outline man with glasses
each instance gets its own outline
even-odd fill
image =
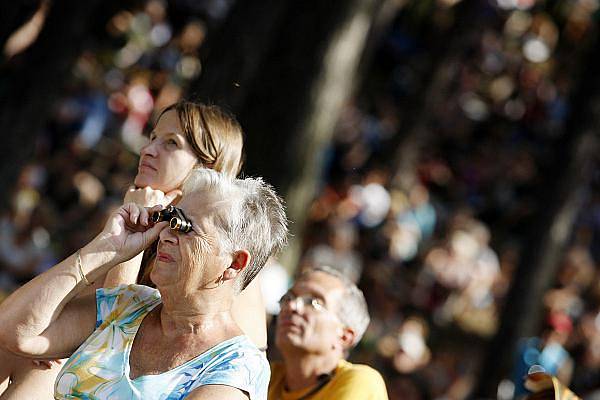
[[[276,333],[276,345],[282,356],[284,362],[274,362],[271,366],[272,373],[268,396],[269,400],[371,399],[376,400],[388,398],[384,382],[380,374],[369,366],[349,363],[346,359],[348,353],[359,341],[368,326],[369,318],[366,302],[362,293],[351,281],[339,272],[329,267],[318,267],[304,272],[280,301],[281,310],[277,320]]]

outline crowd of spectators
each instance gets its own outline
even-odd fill
[[[359,264],[363,272],[360,283],[367,295],[373,319],[361,348],[353,356],[386,372],[391,398],[464,398],[474,386],[486,341],[497,331],[501,310],[524,247],[532,238],[526,236],[535,216],[546,204],[536,196],[551,164],[568,155],[555,145],[565,132],[570,97],[579,83],[569,72],[579,58],[577,49],[593,22],[598,2],[561,2],[560,13],[533,2],[500,2],[483,5],[475,14],[485,26],[462,36],[461,52],[448,55],[434,71],[446,79],[444,93],[427,93],[427,84],[419,81],[430,44],[401,23],[396,23],[378,53],[380,83],[372,86],[382,90],[358,94],[345,108],[327,158],[328,166],[322,192],[310,209],[304,264],[313,262],[317,254],[341,254],[334,259],[353,276]],[[598,168],[574,229],[554,288],[545,294],[545,325],[537,338],[523,338],[513,371],[498,395],[507,399],[520,392],[521,379],[532,364],[539,364],[584,395],[597,389],[599,367],[596,346],[600,316],[598,259]],[[439,109],[426,110],[428,140],[415,168],[413,184],[401,187],[394,178],[399,161],[388,149],[397,134],[410,134],[410,125],[403,124],[415,110],[401,107],[414,100],[418,91],[438,98]]]
[[[405,6],[376,52],[372,76],[385,84],[369,86],[346,103],[326,156],[326,163],[319,193],[309,208],[300,269],[324,264],[343,272],[365,291],[373,322],[350,359],[373,366],[385,375],[391,399],[464,398],[472,389],[486,343],[498,327],[501,308],[517,266],[532,218],[544,203],[535,197],[549,164],[564,156],[555,146],[566,127],[570,95],[578,83],[570,73],[579,58],[575,44],[581,42],[597,14],[599,1],[581,0],[563,1],[553,10],[544,9],[544,1],[489,1],[477,12],[489,23],[466,36],[461,52],[446,57],[435,70],[447,79],[444,93],[425,93],[438,96],[440,108],[426,112],[429,142],[414,167],[413,183],[400,187],[394,178],[399,161],[389,149],[396,137],[410,131],[404,122],[410,120],[405,104],[427,88],[423,58],[433,58],[428,41],[403,23],[417,7]],[[149,0],[143,9],[122,11],[114,16],[106,30],[120,46],[85,52],[78,60],[65,95],[57,101],[51,120],[36,143],[36,157],[26,164],[10,193],[12,206],[0,218],[0,293],[6,294],[81,246],[96,233],[113,207],[118,206],[135,170],[144,128],[153,111],[181,98],[188,83],[202,72],[198,50],[205,39],[206,20],[190,17],[171,22],[164,1]],[[596,266],[600,259],[600,177],[596,170],[553,289],[544,296],[546,311],[544,330],[522,345],[528,362],[539,363],[560,376],[578,393],[591,393],[600,379],[600,278]],[[265,269],[263,278],[273,290],[286,291],[286,274],[274,267]],[[199,14],[207,19],[221,17],[229,2],[212,1]],[[440,0],[430,24],[442,24],[452,2]],[[516,361],[513,382],[523,366]],[[276,314],[276,304],[268,309]]]
[[[88,241],[99,228],[112,208],[122,203],[122,198],[136,171],[138,151],[145,142],[144,129],[152,113],[181,98],[188,82],[200,73],[201,66],[198,51],[205,38],[206,19],[227,5],[227,1],[216,1],[206,10],[194,10],[196,15],[205,15],[205,20],[195,17],[177,20],[177,27],[167,17],[167,3],[159,0],[148,0],[142,9],[120,11],[109,21],[103,46],[85,51],[77,60],[63,96],[56,101],[51,117],[36,141],[34,158],[27,163],[9,194],[13,206],[2,215],[0,230],[2,236],[0,288],[6,292],[47,268]],[[185,13],[192,5],[179,1],[180,12]]]

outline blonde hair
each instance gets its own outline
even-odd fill
[[[201,167],[212,169],[233,178],[237,176],[241,170],[243,163],[243,132],[241,126],[233,116],[216,105],[208,105],[182,100],[168,106],[162,110],[156,119],[155,125],[167,111],[175,111],[186,139],[191,146],[199,161]],[[143,252],[142,267],[139,272],[137,281],[145,285],[153,286],[149,276],[153,266],[151,263],[155,256],[157,242],[155,242]]]
[[[167,112],[172,110],[176,112],[185,137],[197,156],[203,167],[213,169],[235,178],[239,173],[243,164],[243,132],[241,126],[233,116],[216,105],[207,105],[183,100],[170,105],[162,110],[158,117],[156,122]]]

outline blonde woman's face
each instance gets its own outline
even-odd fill
[[[181,127],[176,111],[170,110],[163,114],[150,135],[150,141],[141,149],[138,171],[134,181],[135,185],[142,188],[147,186],[165,192],[180,188],[185,178],[198,161],[195,153],[186,139]]]

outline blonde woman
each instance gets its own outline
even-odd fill
[[[160,113],[147,144],[141,151],[138,169],[134,182],[135,186],[126,193],[124,203],[134,203],[147,207],[159,204],[164,206],[178,201],[182,183],[192,170],[199,168],[210,168],[232,177],[238,175],[242,164],[243,136],[242,129],[235,119],[218,107],[185,101],[181,101],[166,108]],[[53,399],[52,389],[56,376],[63,364],[59,361],[35,361],[0,350],[0,399]],[[236,298],[232,308],[233,319],[260,349],[266,347],[266,317],[257,279]],[[148,284],[154,253],[151,249],[112,269],[97,286],[109,287],[138,282]]]

